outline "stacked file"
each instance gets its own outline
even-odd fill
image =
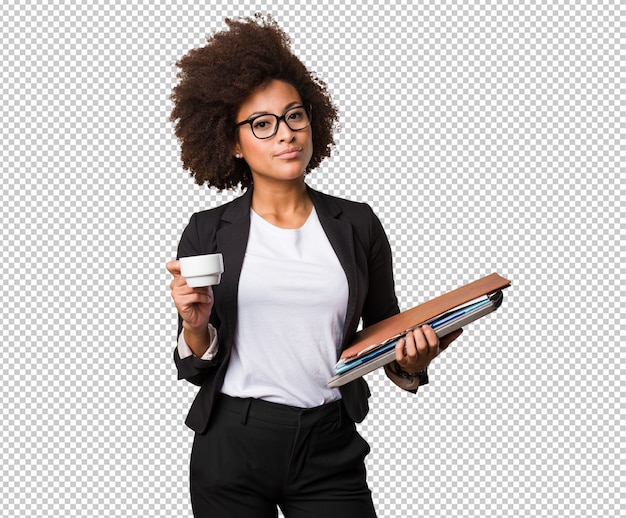
[[[357,333],[354,341],[342,354],[335,368],[336,374],[327,384],[331,387],[339,387],[395,360],[395,345],[407,332],[425,325],[430,325],[441,338],[494,311],[502,304],[503,298],[502,290],[510,285],[510,281],[494,273],[413,308],[384,320]]]

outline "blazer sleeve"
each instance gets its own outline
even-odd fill
[[[201,385],[205,379],[218,363],[217,358],[210,360],[203,360],[193,355],[181,359],[176,345],[174,352],[174,360],[178,373],[178,379],[185,379],[195,385]],[[188,225],[183,232],[178,248],[177,258],[203,254],[206,253],[202,248],[199,235],[198,222],[197,214],[193,214]],[[176,343],[182,331],[182,319],[179,314],[178,319],[178,329]],[[217,328],[212,315],[211,323]]]
[[[400,312],[394,284],[391,248],[386,234],[380,221],[368,205],[369,212],[368,259],[368,289],[362,313],[363,326],[367,327]]]

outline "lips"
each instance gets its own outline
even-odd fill
[[[275,155],[276,158],[285,159],[293,159],[298,157],[302,151],[303,147],[293,147],[288,149],[287,149]]]

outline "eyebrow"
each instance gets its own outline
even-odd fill
[[[299,106],[302,105],[302,101],[294,101],[288,104],[287,104],[283,111],[283,113],[295,106]],[[260,112],[255,112],[249,115],[246,119],[247,120],[260,115],[264,115],[269,114],[274,115],[270,112],[266,111],[258,111]]]

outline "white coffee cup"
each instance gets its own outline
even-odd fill
[[[181,273],[190,287],[202,287],[216,285],[220,283],[222,274],[224,270],[223,257],[221,253],[212,254],[184,257],[180,257],[180,267]]]

